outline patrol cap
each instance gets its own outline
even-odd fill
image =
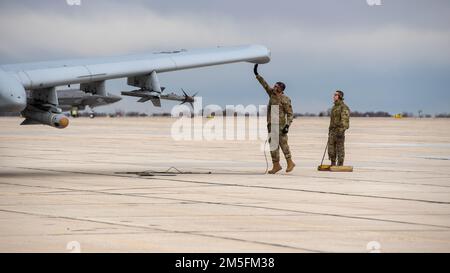
[[[280,86],[283,92],[285,90],[286,86],[283,82],[276,82],[276,85]]]
[[[344,98],[344,92],[340,90],[337,90],[334,92],[338,93],[339,96],[342,101]]]

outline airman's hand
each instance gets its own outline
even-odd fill
[[[256,76],[260,75],[258,73],[258,64],[255,64],[254,68],[253,72],[254,71],[255,76]]]

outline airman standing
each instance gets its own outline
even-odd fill
[[[287,85],[281,82],[277,82],[274,87],[270,87],[263,77],[259,75],[257,69],[259,64],[256,64],[254,68],[254,72],[257,79],[263,87],[269,96],[269,102],[267,112],[267,126],[270,136],[269,142],[271,147],[271,155],[273,166],[269,173],[270,174],[274,174],[281,170],[282,168],[280,164],[280,147],[283,152],[287,162],[286,172],[291,172],[294,168],[296,164],[292,161],[292,157],[288,143],[288,136],[289,128],[293,120],[293,111],[290,98],[283,93]],[[276,115],[278,112],[278,120],[276,117],[272,118],[272,112]],[[278,138],[278,141],[274,140]]]
[[[344,162],[345,154],[344,141],[345,143],[345,132],[349,127],[350,108],[344,103],[344,93],[338,89],[334,94],[333,98],[334,102],[334,105],[331,111],[330,120],[329,132],[328,145],[328,153],[330,161],[332,166],[336,166],[336,162],[338,166],[343,166]]]

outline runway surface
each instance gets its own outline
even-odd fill
[[[266,166],[260,140],[231,141],[174,141],[170,134],[173,118],[73,118],[69,127],[63,130],[42,126],[19,126],[21,118],[0,118],[0,252],[212,252],[366,252],[377,250],[384,252],[450,252],[450,119],[401,119],[353,118],[346,139],[347,165],[354,165],[354,173],[329,173],[316,171],[326,143],[328,118],[297,118],[288,137],[297,168],[292,174],[263,175]],[[187,172],[200,172],[195,174],[144,176],[124,173],[148,170],[163,171],[172,166]]]

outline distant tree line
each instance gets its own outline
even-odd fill
[[[351,117],[392,117],[392,115],[391,114],[387,112],[381,111],[373,112],[375,111],[366,112],[352,111],[350,114]],[[329,117],[330,115],[330,110],[326,111],[323,111],[318,114],[318,115],[307,113],[303,115],[301,114],[298,115],[301,116],[310,116]]]
[[[443,113],[435,115],[436,118],[450,118],[450,113]]]
[[[363,112],[353,111],[355,112],[351,112],[351,117],[391,117],[392,115],[390,113],[382,111],[372,112]]]
[[[171,117],[171,113],[158,113],[148,114],[140,112],[134,111],[129,112],[118,110],[114,113],[107,113],[95,112],[95,117],[146,117],[150,116],[157,117]],[[351,117],[391,117],[396,116],[387,112],[381,111],[373,111],[365,112],[353,111],[351,113]],[[413,113],[405,112],[398,114],[396,114],[404,118],[416,117],[423,118],[450,118],[450,113],[440,113],[433,116],[429,114],[423,114],[420,110],[418,115],[414,115]],[[328,111],[323,111],[317,114],[308,112],[304,113],[295,113],[294,117],[330,117],[330,110],[326,110]],[[0,117],[19,117],[21,113],[0,113]],[[79,117],[90,117],[90,112],[86,111],[79,112]],[[235,116],[244,116],[248,117],[250,115],[247,113],[241,113],[235,112],[231,115]],[[222,115],[227,116],[226,111],[223,111]],[[265,115],[265,113],[263,114],[257,113],[257,116]],[[210,115],[215,117],[215,112]]]

